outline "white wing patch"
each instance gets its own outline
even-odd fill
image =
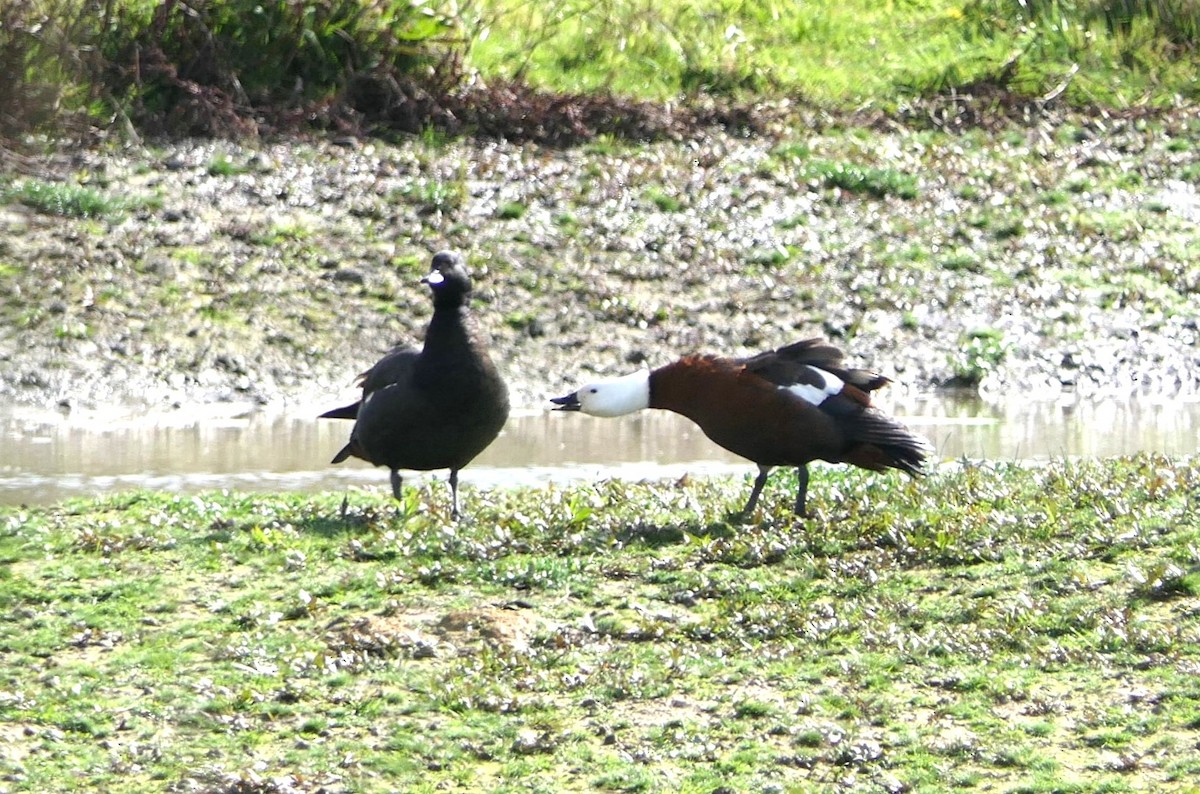
[[[806,368],[815,375],[819,384],[797,383],[782,388],[803,400],[815,406],[819,406],[826,398],[839,394],[845,383],[835,375],[807,364]]]

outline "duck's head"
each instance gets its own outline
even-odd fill
[[[649,407],[650,397],[649,370],[640,370],[627,375],[587,384],[568,395],[551,399],[558,407],[553,410],[564,411],[578,411],[591,415],[605,417],[619,416]]]
[[[434,295],[435,303],[461,301],[472,289],[471,281],[464,259],[461,254],[451,251],[440,251],[433,256],[431,272],[420,281],[430,287]]]

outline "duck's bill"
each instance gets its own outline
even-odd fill
[[[434,270],[420,280],[423,283],[432,286],[436,286],[440,284],[445,280],[445,276],[439,270]]]
[[[549,399],[559,407],[552,410],[561,411],[579,411],[581,406],[578,397],[578,392],[574,392],[563,397],[551,398]]]

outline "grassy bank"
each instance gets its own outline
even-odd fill
[[[949,112],[958,113],[962,102],[979,102],[975,112],[992,117],[1013,105],[1039,108],[1050,102],[1082,108],[1164,107],[1196,99],[1200,46],[1199,0],[929,0],[883,4],[869,0],[743,3],[724,0],[649,3],[644,0],[564,0],[542,4],[513,0],[486,0],[476,3],[411,3],[407,0],[272,0],[226,0],[185,4],[154,0],[13,0],[0,9],[0,72],[13,78],[0,85],[0,136],[99,127],[133,137],[141,132],[233,136],[301,129],[416,132],[427,127],[514,137],[572,138],[595,130],[645,136],[672,124],[636,101],[713,100],[753,108],[759,99],[786,99],[835,111],[870,109],[894,114],[924,100],[954,97]]]
[[[884,3],[867,0],[816,0],[812,2],[647,2],[643,0],[569,0],[548,4],[494,0],[486,3],[472,32],[489,31],[471,38],[471,58],[484,74],[520,77],[557,90],[591,92],[600,90],[661,99],[700,94],[734,96],[782,95],[832,108],[871,106],[892,111],[907,101],[965,89],[1038,98],[1058,90],[1070,105],[1114,107],[1173,102],[1177,95],[1197,96],[1193,76],[1198,54],[1200,5],[1189,0],[1070,1],[948,0]]]
[[[1200,552],[1200,469],[1194,461],[1142,457],[1098,462],[1059,462],[1038,468],[974,464],[946,469],[921,482],[820,470],[814,481],[815,521],[796,526],[785,513],[791,481],[773,480],[759,525],[731,526],[723,513],[744,498],[747,481],[711,480],[467,493],[463,523],[447,524],[445,490],[414,490],[401,512],[381,494],[354,493],[342,518],[339,493],[315,497],[131,493],[42,509],[0,511],[0,610],[0,773],[9,791],[646,791],[935,790],[984,786],[1011,791],[1193,790],[1200,768]]]

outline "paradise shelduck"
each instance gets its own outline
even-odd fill
[[[395,348],[359,377],[363,397],[357,402],[323,413],[322,418],[355,419],[349,442],[331,461],[337,464],[352,456],[390,469],[393,496],[400,501],[402,481],[399,469],[422,470],[449,469],[453,517],[458,518],[458,472],[495,440],[509,416],[508,390],[484,347],[472,331],[467,309],[472,284],[462,255],[444,250],[433,257],[431,272],[421,280],[432,290],[434,311],[421,349]]]
[[[891,381],[868,370],[844,368],[842,351],[815,337],[748,358],[737,359],[710,355],[689,355],[662,367],[585,385],[567,396],[551,399],[564,411],[578,411],[597,416],[618,416],[651,407],[677,412],[694,421],[711,440],[728,450],[758,464],[759,472],[742,514],[752,513],[771,469],[776,466],[796,466],[800,482],[794,512],[805,517],[809,462],[816,460],[849,464],[878,472],[893,467],[914,476],[921,474],[925,457],[933,451],[929,443],[871,405],[869,393]]]

